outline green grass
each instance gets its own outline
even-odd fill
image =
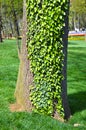
[[[70,123],[75,124],[73,123],[77,122],[81,124],[86,126],[86,100],[85,102],[86,98],[86,42],[84,41],[71,41],[69,42],[68,57],[68,91],[69,101],[71,109],[71,111],[73,115],[73,116],[70,121]]]
[[[71,110],[72,116],[70,120],[66,123],[62,123],[47,116],[39,115],[41,114],[22,112],[13,112],[15,113],[10,112],[9,107],[10,104],[15,102],[14,95],[15,88],[16,84],[18,70],[19,62],[17,55],[17,51],[16,42],[15,40],[7,40],[2,43],[0,43],[0,130],[86,130],[86,101],[85,103],[86,97],[86,84],[85,80],[86,74],[86,43],[83,41],[72,41],[69,43],[68,54],[68,92],[69,102]],[[80,124],[80,126],[76,127],[72,126],[76,123]]]

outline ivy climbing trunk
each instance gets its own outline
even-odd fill
[[[19,57],[20,61],[19,70],[17,82],[15,93],[16,100],[17,104],[21,106],[24,110],[31,111],[32,107],[31,102],[29,98],[30,96],[29,97],[30,91],[29,86],[32,85],[33,76],[31,72],[30,71],[30,60],[28,58],[27,45],[26,43],[27,39],[26,34],[27,30],[27,26],[26,11],[26,0],[24,0],[23,5],[23,29],[22,40],[21,51],[19,51]]]
[[[35,111],[38,112],[52,116],[57,119],[61,119],[64,118],[68,119],[70,116],[70,112],[68,104],[67,95],[67,81],[66,77],[67,61],[67,46],[68,40],[67,42],[68,32],[68,18],[69,4],[69,0],[41,0],[36,1],[34,0],[27,0],[27,4],[28,26],[28,34],[27,32],[28,40],[28,47],[29,47],[28,51],[28,55],[30,59],[31,63],[30,66],[31,71],[34,75],[33,86],[30,87],[31,91],[30,92],[30,99],[34,108]],[[63,66],[64,63],[64,68]],[[64,76],[64,81],[63,79]]]

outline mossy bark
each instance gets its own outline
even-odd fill
[[[28,58],[27,43],[26,45],[27,38],[26,34],[27,30],[27,26],[26,13],[26,0],[24,0],[23,16],[23,33],[22,40],[21,51],[19,51],[19,55],[20,61],[19,70],[17,82],[15,93],[14,96],[15,94],[17,104],[18,104],[22,107],[23,107],[24,110],[31,111],[32,107],[31,101],[30,101],[29,97],[30,93],[30,89],[29,88],[31,84],[32,86],[33,77],[32,73],[30,71],[30,60]]]
[[[29,87],[32,83],[33,76],[32,75],[29,68],[30,61],[26,59],[28,61],[25,61],[21,59],[20,61],[19,70],[17,82],[15,93],[16,100],[17,104],[21,105],[21,107],[24,107],[22,108],[28,111],[31,111],[32,107],[29,97],[30,91]]]

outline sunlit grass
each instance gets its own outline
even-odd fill
[[[0,43],[0,130],[85,130],[86,128],[86,102],[85,104],[86,96],[86,51],[86,43],[83,41],[72,41],[69,43],[68,54],[68,93],[70,108],[71,108],[72,118],[66,123],[62,123],[47,116],[44,116],[39,114],[23,112],[16,112],[12,113],[9,109],[9,106],[10,104],[15,102],[14,93],[16,84],[18,69],[19,64],[19,60],[17,54],[17,50],[16,41],[14,40],[7,40],[3,42],[5,43]],[[81,125],[77,127],[75,127],[73,125],[77,123]]]
[[[86,42],[84,41],[71,41],[70,43],[69,41],[68,57],[68,91],[69,101],[71,109],[71,114],[72,112],[73,116],[70,121],[70,123],[74,124],[75,123],[79,123],[83,125],[86,125],[86,100],[85,102],[86,96]]]

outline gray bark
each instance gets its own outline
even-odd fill
[[[62,99],[64,111],[65,117],[65,119],[68,119],[69,118],[71,114],[68,102],[67,91],[67,56],[68,42],[68,22],[69,24],[68,17],[69,13],[67,9],[66,13],[65,22],[64,32],[63,39],[63,48],[64,58],[63,65],[64,63],[62,74],[63,72],[64,80],[62,82]]]

